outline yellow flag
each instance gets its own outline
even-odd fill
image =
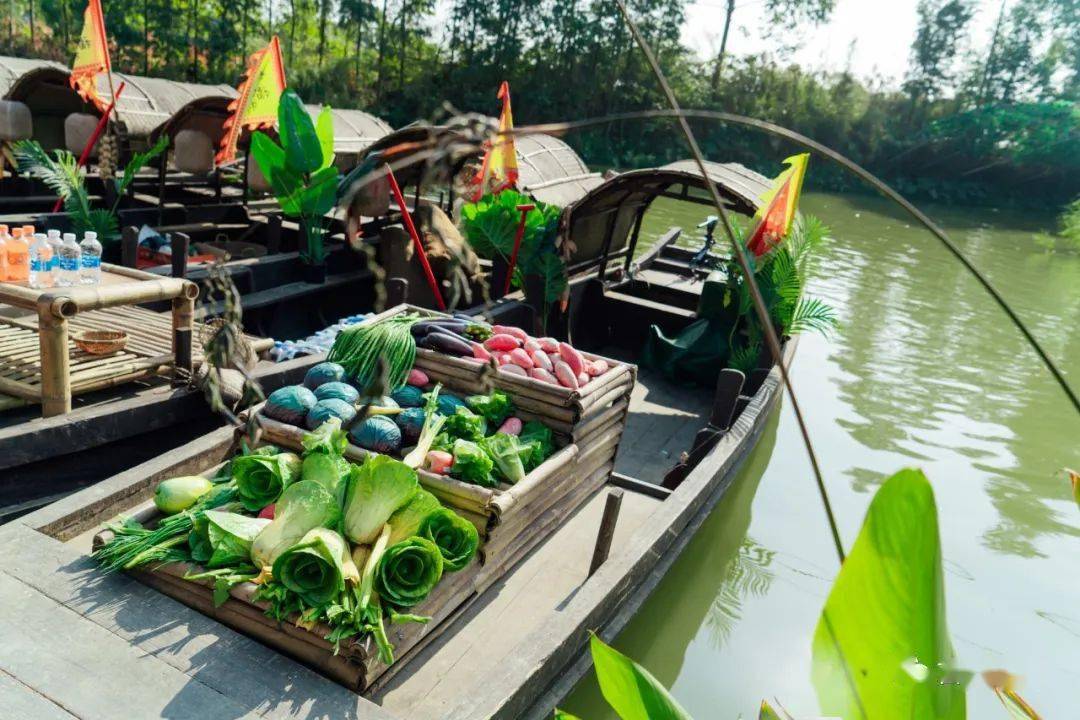
[[[756,225],[747,242],[747,247],[757,256],[761,256],[780,243],[790,230],[796,213],[809,157],[808,152],[787,158],[783,162],[790,166],[776,178],[771,189],[760,198],[764,204],[755,215]]]
[[[238,142],[245,127],[252,129],[271,126],[276,122],[280,98],[286,86],[285,75],[279,40],[275,34],[266,47],[250,56],[244,80],[238,89],[239,97],[228,106],[231,114],[224,123],[225,133],[215,161],[220,164],[235,160]]]
[[[504,189],[515,187],[519,176],[516,151],[513,135],[509,134],[513,129],[513,120],[508,82],[503,81],[498,92],[498,97],[503,103],[499,124],[500,135],[495,139],[485,154],[481,171],[474,181],[477,185],[474,195],[474,201],[478,201],[486,193],[496,194]]]
[[[93,103],[102,112],[106,111],[107,105],[97,91],[97,78],[100,73],[111,73],[111,67],[103,15],[100,0],[90,0],[84,14],[84,23],[70,77],[70,85],[85,100]]]

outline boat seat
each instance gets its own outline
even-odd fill
[[[183,129],[176,134],[173,140],[173,150],[172,163],[177,170],[194,175],[205,176],[213,172],[215,168],[215,151],[211,138],[202,131],[191,129]]]
[[[64,119],[64,135],[65,147],[70,151],[78,156],[82,153],[96,129],[98,122],[98,118],[92,115],[84,113],[72,113]],[[98,148],[96,144],[90,153],[90,158],[96,158],[98,154]]]
[[[33,127],[32,116],[28,106],[22,102],[6,100],[0,100],[0,142],[11,142],[30,139],[33,134]]]

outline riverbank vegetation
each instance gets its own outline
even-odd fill
[[[775,121],[839,150],[896,185],[903,193],[925,199],[966,203],[1038,202],[1060,206],[1080,195],[1080,6],[1073,0],[1015,0],[993,19],[993,39],[977,44],[971,39],[976,0],[922,0],[906,78],[871,79],[852,68],[834,74],[809,70],[788,62],[791,42],[814,43],[814,26],[829,17],[835,0],[767,0],[760,55],[700,57],[681,42],[686,0],[632,0],[631,5],[685,107],[722,110]],[[513,86],[517,124],[664,107],[662,97],[612,3],[538,0],[250,0],[147,0],[105,3],[116,70],[192,81],[236,84],[245,59],[271,32],[281,35],[290,85],[313,101],[371,110],[396,126],[440,113],[444,100],[461,110],[496,111],[495,90],[504,78]],[[71,61],[83,4],[74,0],[21,0],[6,5],[9,16],[0,28],[2,52]],[[569,137],[592,166],[639,167],[666,162],[687,154],[667,121],[614,123]],[[787,151],[756,131],[698,123],[706,153],[773,173],[772,159]],[[858,190],[857,181],[824,164],[813,175],[819,189]],[[740,12],[734,2],[727,5],[739,28]]]

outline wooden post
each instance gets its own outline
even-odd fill
[[[625,264],[624,268],[625,272],[629,273],[638,241],[645,211],[647,206],[643,205],[637,212],[627,252]]]
[[[391,308],[406,302],[408,293],[408,279],[397,277],[393,277],[386,280],[387,307]]]
[[[134,226],[127,226],[122,229],[121,250],[121,264],[126,267],[137,268],[138,240],[139,229]]]
[[[620,488],[613,488],[607,496],[595,546],[588,574],[590,578],[608,558],[624,493]]]
[[[66,319],[53,314],[51,306],[41,305],[38,311],[40,357],[41,369],[42,416],[50,417],[71,412],[71,392],[68,347],[68,331]]]
[[[172,300],[173,347],[175,370],[174,382],[186,382],[190,376],[193,364],[192,355],[192,347],[195,306],[195,300],[198,294],[198,287],[191,283],[183,294]]]
[[[173,277],[182,279],[186,277],[189,247],[190,247],[190,236],[182,232],[175,232],[169,234],[171,254],[171,264],[172,268],[171,273]]]
[[[163,224],[164,220],[165,195],[167,174],[168,158],[168,152],[166,151],[159,157],[158,168],[158,225]]]

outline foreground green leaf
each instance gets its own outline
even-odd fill
[[[622,720],[690,720],[690,716],[667,691],[660,682],[645,669],[629,658],[615,650],[593,635],[590,641],[590,648],[600,688],[605,699]]]
[[[877,720],[923,718],[942,720],[962,720],[966,717],[964,683],[950,669],[954,654],[947,634],[941,553],[936,507],[931,486],[920,470],[904,470],[891,477],[878,491],[870,505],[862,529],[830,592],[814,636],[812,679],[824,714],[850,719],[871,717]]]

